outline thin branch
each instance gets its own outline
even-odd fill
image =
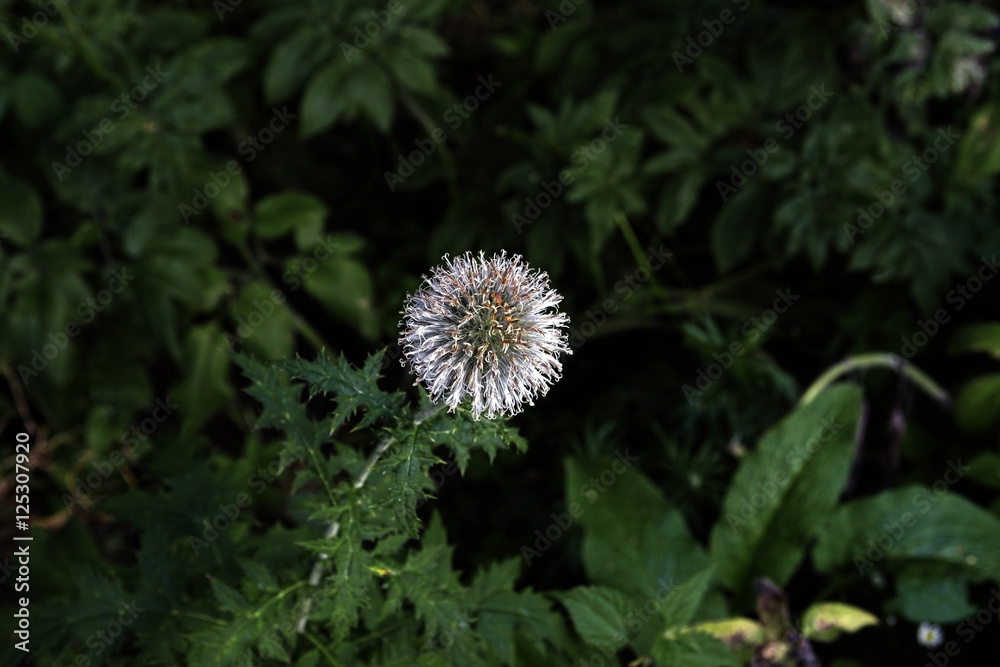
[[[950,405],[950,399],[947,393],[928,375],[905,359],[893,353],[869,353],[854,356],[836,364],[821,375],[805,392],[800,400],[800,405],[805,405],[812,401],[824,390],[842,375],[855,370],[877,367],[888,367],[907,378],[936,401],[946,407]]]

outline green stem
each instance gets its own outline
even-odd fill
[[[255,610],[251,617],[259,617],[264,610],[269,606],[281,600],[295,590],[304,586],[308,583],[304,581],[300,581],[282,590],[256,610]]]
[[[153,613],[159,613],[162,615],[179,616],[183,616],[221,626],[226,626],[227,624],[224,620],[202,614],[195,612],[173,609],[168,612],[159,612],[158,610],[152,609]]]
[[[840,376],[853,371],[879,367],[888,368],[902,374],[936,401],[945,406],[950,405],[950,399],[948,395],[932,378],[905,359],[893,353],[866,353],[851,357],[835,365],[822,374],[805,392],[800,400],[800,405],[806,405],[814,399]]]
[[[403,621],[399,621],[381,629],[372,632],[364,636],[347,642],[348,645],[357,646],[378,639],[405,627],[418,624],[420,622],[415,618],[410,618]]]
[[[613,217],[631,250],[638,266],[645,266],[646,256],[634,232],[626,215],[621,210],[616,210]]]
[[[318,651],[323,654],[329,664],[335,667],[343,667],[343,663],[338,660],[327,648],[320,639],[311,632],[306,631],[302,633],[311,641]]]

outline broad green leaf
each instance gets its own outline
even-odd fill
[[[255,229],[262,238],[275,238],[302,227],[314,228],[318,223],[321,227],[327,213],[327,208],[320,200],[311,194],[298,192],[284,192],[266,197],[256,205],[254,213]]]
[[[408,49],[394,48],[386,50],[385,57],[390,69],[401,84],[410,90],[419,93],[427,93],[434,90],[435,84],[435,71],[432,62],[415,54]]]
[[[1000,374],[989,374],[975,379],[963,386],[954,401],[955,418],[960,427],[964,430],[971,433],[980,433],[988,430],[995,425],[1000,417]]]
[[[339,319],[357,328],[364,336],[371,337],[375,335],[375,317],[373,309],[373,288],[371,278],[367,268],[363,263],[346,256],[336,256],[325,262],[318,265],[315,271],[306,275],[303,282],[306,291],[317,299]]]
[[[972,604],[967,595],[968,585],[976,580],[976,576],[970,572],[957,569],[947,563],[924,562],[910,564],[897,575],[895,582],[896,597],[885,606],[887,612],[901,615],[906,618],[937,623],[949,623],[976,613],[976,606]]]
[[[344,94],[352,98],[357,106],[382,133],[387,133],[392,123],[395,102],[390,81],[383,70],[371,64],[361,66],[358,71],[352,73],[345,86]],[[430,73],[426,67],[421,71],[415,72],[411,69],[408,73],[420,76],[425,80],[417,82],[423,85],[427,85],[426,78]]]
[[[729,194],[730,183],[726,177],[715,182],[716,188],[724,188],[726,193],[725,202],[721,207],[710,230],[713,254],[720,273],[728,272],[741,262],[751,256],[755,250],[761,213],[765,209],[764,192],[762,188],[752,183],[745,185],[734,194]]]
[[[404,43],[411,48],[419,53],[432,58],[440,57],[448,54],[449,50],[447,43],[442,40],[437,34],[431,31],[420,27],[407,25],[400,28],[400,34]]]
[[[28,246],[37,239],[42,229],[42,202],[34,189],[21,180],[9,180],[0,176],[0,240],[22,246]]]
[[[864,610],[847,604],[833,602],[815,604],[808,609],[803,616],[802,627],[804,636],[808,638],[826,642],[835,640],[842,632],[853,633],[865,627],[878,625],[878,620],[875,616]]]
[[[969,470],[968,474],[969,478],[986,486],[996,489],[1000,489],[1000,455],[995,452],[983,452],[975,457],[969,464]]]
[[[344,62],[338,59],[324,67],[312,76],[306,85],[301,104],[300,137],[306,138],[331,127],[350,106],[350,102],[342,89],[345,78],[350,75],[351,67]]]
[[[59,91],[48,78],[30,72],[14,78],[13,87],[13,109],[19,121],[28,128],[39,128],[49,125],[62,116],[63,104]]]
[[[792,575],[805,555],[806,545],[821,523],[835,507],[846,481],[855,450],[854,441],[862,393],[858,387],[842,384],[827,390],[807,405],[798,407],[762,437],[757,447],[744,460],[737,472],[724,501],[722,515],[711,533],[711,554],[720,581],[735,591],[746,594],[752,580],[765,576],[782,587]]]
[[[949,354],[956,354],[970,352],[984,352],[996,359],[1000,359],[1000,323],[985,323],[965,327],[956,333],[949,342],[947,350]]]
[[[680,512],[668,503],[657,488],[636,468],[635,459],[627,448],[605,458],[566,459],[566,503],[570,515],[578,517],[585,530],[583,544],[583,563],[589,579],[596,584],[621,589],[634,602],[641,603],[653,598],[660,591],[678,582],[687,580],[707,567],[709,562],[702,548],[690,535]]]
[[[294,319],[285,304],[286,298],[282,292],[262,283],[252,282],[243,287],[231,313],[233,336],[230,342],[243,344],[260,359],[273,359],[290,357],[294,347]]]
[[[317,64],[321,63],[329,52],[327,42],[319,25],[305,25],[272,51],[263,75],[265,98],[271,104],[284,101],[298,89]]]
[[[216,411],[227,405],[232,398],[232,388],[228,381],[229,357],[227,342],[217,324],[213,322],[192,328],[189,332],[184,348],[184,357],[187,366],[184,378],[175,390],[176,401],[183,416],[184,430],[188,434],[195,431]]]
[[[659,107],[648,107],[640,114],[653,134],[665,144],[698,154],[708,145],[708,138],[677,110],[664,106]]]
[[[831,572],[841,567],[864,577],[876,571],[895,572],[906,590],[901,592],[902,602],[921,599],[920,604],[904,604],[901,612],[915,622],[935,617],[939,622],[958,620],[968,604],[964,586],[940,585],[949,579],[961,578],[968,581],[979,581],[985,578],[1000,579],[1000,518],[949,490],[949,485],[958,481],[968,471],[960,460],[943,469],[941,479],[929,488],[911,485],[843,505],[822,528],[813,554],[816,567],[822,572]]]

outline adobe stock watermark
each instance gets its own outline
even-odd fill
[[[557,199],[563,194],[564,188],[569,186],[576,177],[568,168],[560,172],[557,180],[541,181],[543,192],[539,192],[533,197],[524,197],[525,207],[522,214],[512,213],[511,219],[516,231],[521,234],[524,227],[532,224]],[[579,168],[577,175],[587,169],[591,163],[606,150],[607,146],[615,141],[629,125],[619,122],[619,117],[615,116],[614,120],[605,118],[605,127],[600,134],[588,143],[576,148],[570,155],[570,163]]]
[[[763,481],[759,481],[751,488],[751,495],[740,498],[739,515],[729,512],[725,518],[733,531],[747,527],[750,519],[777,497],[781,491],[792,479],[783,467],[773,471]],[[791,469],[792,474],[798,473],[843,426],[829,415],[820,421],[820,425],[816,432],[804,442],[800,443],[785,455],[783,463]]]
[[[211,201],[217,197],[232,181],[232,177],[237,177],[244,169],[236,159],[231,159],[225,164],[225,169],[218,172],[209,172],[209,180],[200,188],[192,188],[193,197],[190,204],[179,203],[178,210],[186,224],[190,224],[192,216],[198,215],[208,207]],[[290,124],[290,120],[297,118],[296,114],[289,113],[286,106],[279,110],[273,107],[271,120],[254,135],[249,135],[237,146],[237,152],[246,158],[244,163],[249,164]]]
[[[959,311],[983,288],[985,283],[991,280],[1000,271],[995,254],[989,259],[982,255],[980,265],[974,276],[969,277],[964,283],[957,283],[954,288],[947,293],[946,298],[947,303],[954,304],[954,311]],[[933,315],[926,320],[918,320],[917,325],[919,330],[914,332],[908,339],[905,335],[900,338],[902,343],[900,354],[907,359],[912,358],[920,349],[928,344],[939,332],[944,325],[950,322],[951,316],[946,308],[938,308]]]
[[[858,206],[857,211],[858,215],[856,224],[844,223],[843,231],[850,245],[854,245],[856,237],[862,235],[898,201],[907,190],[906,183],[901,179],[895,179],[890,183],[889,190],[873,190],[875,200],[866,207]],[[916,182],[939,158],[942,154],[948,151],[961,136],[950,127],[939,129],[932,145],[920,153],[913,154],[901,167],[902,175],[907,176],[910,182]]]
[[[747,149],[746,153],[750,159],[742,161],[739,165],[731,165],[728,183],[718,179],[716,183],[717,190],[723,202],[737,193],[740,188],[765,165],[771,154],[775,153],[782,147],[774,137],[770,137],[763,142],[763,148]],[[810,94],[804,103],[774,123],[775,131],[781,134],[783,140],[788,141],[811,118],[813,113],[823,107],[833,94],[825,89],[825,84],[810,87]]]
[[[65,162],[52,161],[51,166],[60,183],[69,178],[75,168],[79,167],[84,158],[92,154],[95,148],[101,144],[106,136],[115,131],[117,123],[123,120],[154,90],[169,77],[169,73],[160,72],[160,64],[146,67],[147,74],[140,83],[111,103],[110,110],[118,115],[117,122],[106,116],[92,129],[86,129],[82,131],[84,139],[73,146],[66,145]]]
[[[238,6],[242,4],[242,0],[213,0],[212,7],[215,11],[220,22],[224,22],[226,14],[235,11]]]
[[[865,568],[873,568],[899,541],[905,534],[907,529],[915,525],[918,518],[911,512],[904,512],[894,523],[884,522],[882,526],[883,531],[877,536],[869,539],[867,543],[868,548],[863,557],[855,553],[853,561],[858,570],[860,576],[865,576]],[[920,514],[926,514],[948,493],[951,487],[967,474],[969,467],[962,465],[962,460],[958,458],[958,462],[948,461],[948,468],[942,477],[926,489],[922,489],[914,494],[911,501],[914,508],[919,508]]]
[[[691,64],[704,53],[704,49],[709,48],[723,32],[727,26],[733,23],[736,17],[732,10],[725,8],[720,13],[718,19],[705,20],[701,23],[706,29],[693,36],[687,36],[685,54],[676,51],[672,54],[673,60],[680,73],[684,73],[684,66]],[[737,6],[741,12],[747,10],[751,0],[730,0]]]
[[[558,7],[558,11],[550,10],[546,10],[545,17],[548,21],[551,31],[553,31],[563,23],[567,21],[569,16],[573,14],[579,6],[583,5],[586,0],[563,0]]]
[[[70,320],[65,326],[63,331],[49,332],[40,352],[36,347],[31,350],[30,366],[21,363],[16,367],[23,384],[28,387],[31,379],[38,376],[64,350],[68,347],[69,341],[79,335],[83,329],[75,320]],[[76,311],[83,319],[83,324],[89,324],[95,320],[97,313],[102,312],[125,288],[136,277],[129,273],[130,268],[113,269],[107,287],[98,291],[94,297],[89,297],[77,305]]]
[[[659,248],[649,247],[645,259],[645,264],[626,274],[614,284],[614,293],[622,296],[622,301],[627,301],[631,299],[634,293],[649,281],[654,273],[663,267],[666,259],[672,257],[674,253],[666,252],[661,244]],[[611,297],[604,300],[600,307],[595,311],[585,311],[586,320],[579,324],[579,329],[571,326],[568,341],[571,348],[575,350],[580,348],[590,338],[619,310],[618,297]]]
[[[362,50],[371,44],[389,24],[395,16],[405,13],[405,8],[399,0],[389,0],[384,10],[378,11],[372,9],[368,12],[372,19],[364,24],[364,31],[362,32],[361,26],[355,26],[353,30],[354,38],[354,47],[344,41],[340,41],[340,47],[347,63],[351,63],[351,58],[360,54]]]
[[[384,171],[384,177],[391,193],[409,177],[431,156],[437,151],[437,145],[445,142],[449,138],[448,133],[436,126],[430,133],[430,137],[415,140],[416,149],[407,155],[401,154],[397,156],[398,163],[394,171]],[[455,132],[467,118],[479,108],[481,102],[487,101],[502,83],[493,80],[493,74],[478,77],[479,85],[474,89],[473,94],[456,103],[442,115],[442,119]]]
[[[536,538],[532,546],[522,545],[520,551],[528,566],[550,548],[576,520],[585,513],[585,507],[576,501],[569,503],[568,511],[560,514],[551,513],[552,523],[542,529],[537,529],[534,533]],[[593,505],[603,493],[616,483],[621,476],[630,469],[638,457],[629,456],[627,447],[624,452],[616,451],[615,458],[609,467],[580,487],[577,494],[587,500],[588,504]]]
[[[295,261],[282,275],[282,283],[288,286],[291,291],[297,291],[302,285],[304,280],[311,274],[317,270],[319,266],[333,257],[335,249],[342,245],[333,241],[334,235],[329,235],[314,246],[310,256]]]
[[[44,0],[39,3],[43,10],[32,13],[30,21],[27,16],[21,18],[19,34],[8,32],[6,38],[14,53],[17,54],[20,48],[37,35],[39,30],[44,28],[48,24],[49,20],[55,17],[59,12],[59,5],[67,5],[70,0]]]
[[[119,608],[116,620],[111,621],[103,628],[92,633],[85,642],[86,646],[92,650],[95,656],[99,656],[106,650],[110,648],[117,638],[121,636],[125,629],[133,623],[141,612],[145,611],[145,608],[138,607],[134,599],[129,603],[119,603]],[[86,657],[82,662],[78,657],[74,664],[78,667],[89,667],[91,661]]]
[[[733,340],[725,351],[711,355],[717,360],[703,369],[699,368],[696,375],[694,388],[688,384],[683,385],[682,390],[690,406],[706,392],[747,350],[743,342]],[[793,294],[789,286],[783,290],[779,289],[775,291],[776,296],[770,308],[766,308],[757,316],[752,317],[741,325],[740,332],[748,344],[752,344],[777,321],[778,315],[786,313],[801,296]]]

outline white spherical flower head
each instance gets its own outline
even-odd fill
[[[452,260],[445,255],[445,266],[435,267],[418,292],[407,296],[400,340],[404,356],[402,363],[409,362],[419,382],[424,383],[433,401],[443,399],[451,412],[467,397],[471,400],[471,415],[478,420],[483,413],[489,418],[520,413],[525,402],[531,405],[537,396],[546,394],[549,387],[561,377],[560,353],[571,354],[564,331],[569,322],[568,315],[557,311],[562,297],[550,288],[547,273],[530,270],[518,254],[508,258],[505,252],[487,259],[481,250],[477,258],[468,252]]]

